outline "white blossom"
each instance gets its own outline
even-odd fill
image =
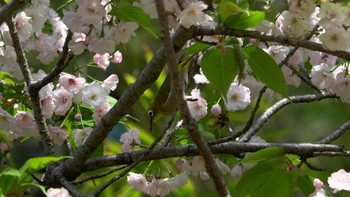
[[[231,84],[228,90],[226,97],[225,106],[228,111],[233,111],[242,110],[246,108],[251,102],[250,92],[249,88],[235,82]]]

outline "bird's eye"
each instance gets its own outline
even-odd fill
[[[148,113],[149,116],[152,117],[154,116],[154,114],[153,110],[149,110]]]

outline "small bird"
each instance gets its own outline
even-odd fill
[[[160,87],[157,94],[154,99],[150,105],[148,109],[148,114],[150,118],[150,131],[152,131],[152,128],[153,122],[159,120],[161,117],[168,116],[175,112],[177,107],[175,92],[172,88],[171,85],[171,76],[169,72],[166,78]],[[182,75],[186,75],[186,72],[193,61],[193,56],[189,56],[189,57],[180,61],[179,66],[179,71]],[[185,78],[184,80],[186,84],[186,77],[184,77]]]

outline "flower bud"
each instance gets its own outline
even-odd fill
[[[220,105],[218,104],[214,104],[211,109],[211,113],[215,116],[217,117],[221,114],[222,110]]]

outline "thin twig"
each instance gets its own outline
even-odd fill
[[[99,174],[94,174],[90,176],[86,177],[76,181],[73,181],[72,184],[76,185],[84,183],[84,182],[100,178],[104,177],[110,174],[118,171],[127,167],[126,165],[124,165],[114,168],[113,169],[103,173]]]
[[[307,95],[297,96],[293,96],[289,98],[285,98],[277,102],[272,106],[265,111],[258,119],[254,127],[250,128],[240,140],[241,141],[246,141],[250,139],[266,122],[269,119],[276,113],[284,107],[290,104],[295,103],[300,103],[318,101],[323,99],[332,98],[337,98],[337,96],[331,93],[321,93],[323,94]],[[211,144],[216,144],[233,140],[238,137],[237,135],[233,135],[223,138],[221,138],[217,140],[209,142],[208,144],[213,145]],[[240,132],[238,132],[240,135],[241,130]]]
[[[348,122],[343,123],[343,125],[342,125],[336,130],[328,136],[317,142],[315,143],[322,144],[328,144],[334,141],[340,137],[347,131],[350,129],[350,120],[346,121]]]
[[[62,177],[60,178],[60,182],[64,188],[68,190],[70,194],[76,197],[87,197],[90,195],[86,195],[78,191],[69,181]]]
[[[126,167],[127,168],[115,177],[109,180],[96,191],[94,195],[97,196],[105,190],[108,186],[112,184],[116,181],[123,177],[128,173],[136,166],[146,157],[148,156],[148,155],[154,148],[158,143],[164,136],[168,128],[164,128],[154,141],[152,143],[148,149],[142,155],[136,159],[133,163]],[[175,116],[175,113],[174,113],[168,122],[168,126],[170,127],[173,120]]]
[[[284,45],[304,48],[309,49],[314,51],[318,51],[330,54],[344,59],[350,61],[350,52],[344,51],[334,51],[325,49],[322,45],[317,43],[306,40],[303,40],[286,36],[280,35],[273,35],[257,31],[245,30],[230,29],[218,26],[216,27],[200,26],[195,29],[193,36],[196,37],[196,36],[215,35],[223,35],[239,37],[250,38],[271,42],[275,42]]]
[[[239,141],[248,141],[267,121],[269,119],[276,113],[281,109],[290,104],[295,103],[308,103],[310,102],[322,100],[328,98],[337,98],[336,94],[330,93],[325,93],[323,94],[306,95],[298,96],[292,96],[288,98],[285,98],[277,102],[271,107],[266,110],[260,117],[257,121],[255,125],[243,135]]]

